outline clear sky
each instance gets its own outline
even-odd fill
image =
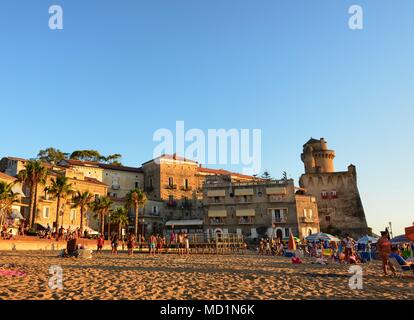
[[[414,221],[412,201],[414,117],[414,2],[410,0],[380,1],[346,0],[224,0],[72,0],[68,1],[48,0],[2,0],[0,6],[0,103],[2,138],[0,144],[0,156],[34,157],[41,148],[52,146],[68,152],[78,149],[97,149],[103,154],[122,153],[124,164],[136,166],[151,158],[156,143],[152,140],[153,132],[160,128],[175,129],[175,121],[184,120],[186,128],[212,128],[260,128],[262,132],[262,167],[278,178],[284,170],[297,181],[303,169],[300,159],[303,144],[311,137],[324,137],[336,152],[335,167],[344,171],[350,162],[357,166],[359,186],[369,225],[378,233],[391,220],[395,234],[399,234]],[[361,5],[364,10],[364,29],[351,31],[348,27],[348,8],[353,4]],[[48,29],[49,5],[60,4],[64,9],[63,30],[53,31]],[[238,170],[236,166],[225,169]]]

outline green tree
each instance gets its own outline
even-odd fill
[[[127,226],[129,221],[128,210],[124,207],[119,207],[112,213],[111,218],[111,222],[117,224],[118,224],[118,236],[121,237],[121,231],[122,227]]]
[[[50,147],[49,148],[42,150],[40,150],[37,156],[37,159],[54,164],[56,164],[65,159],[68,157],[68,153],[65,153],[57,149]]]
[[[99,218],[100,228],[100,232],[103,236],[104,232],[104,226],[105,216],[107,216],[111,210],[111,207],[113,203],[107,196],[100,196],[102,197],[97,197],[94,201],[89,204],[89,208],[95,213],[95,217]]]
[[[0,225],[1,227],[4,223],[7,217],[12,211],[12,205],[16,202],[18,201],[18,194],[13,192],[12,187],[13,189],[14,183],[8,183],[1,181],[0,182]]]
[[[127,209],[134,208],[135,216],[135,235],[137,238],[138,234],[138,224],[139,212],[139,208],[144,208],[145,205],[147,201],[147,197],[145,193],[140,189],[136,188],[136,189],[131,190],[125,197]]]
[[[87,211],[88,208],[94,197],[95,196],[88,191],[84,191],[84,192],[77,191],[76,195],[73,196],[72,201],[73,203],[72,208],[76,208],[79,207],[80,209],[80,232],[82,236],[83,234],[84,216]]]
[[[85,161],[101,162],[101,157],[102,157],[100,153],[98,151],[94,150],[77,150],[73,152],[72,152],[70,156],[70,159]]]
[[[55,178],[51,178],[51,185],[45,188],[45,190],[57,199],[56,216],[55,224],[56,226],[56,233],[59,229],[59,212],[62,211],[62,224],[63,226],[64,214],[64,206],[67,197],[73,193],[72,186],[68,181],[67,177],[59,175]],[[61,208],[61,203],[63,200],[63,208]]]
[[[261,176],[261,178],[267,180],[271,180],[272,178],[270,174],[266,169]]]
[[[25,163],[25,168],[18,173],[18,180],[22,183],[26,184],[30,190],[29,218],[29,228],[33,227],[35,216],[34,211],[37,206],[37,189],[39,184],[44,185],[45,183],[48,172],[46,168],[45,168],[40,160],[30,160]]]

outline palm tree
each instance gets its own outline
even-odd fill
[[[18,194],[13,192],[12,189],[14,185],[14,183],[8,183],[1,181],[0,182],[0,225],[3,225],[5,219],[6,219],[7,215],[11,213],[11,211],[13,203],[17,202],[17,200]]]
[[[132,207],[134,208],[135,214],[135,233],[136,239],[138,236],[138,222],[139,208],[143,208],[145,205],[147,201],[147,197],[145,193],[140,189],[136,188],[136,189],[132,190],[127,194],[125,198],[126,200],[126,205],[128,209]]]
[[[58,225],[59,223],[58,218],[59,220],[59,211],[61,210],[60,205],[62,200],[65,201],[67,197],[68,196],[73,193],[73,191],[71,187],[72,185],[68,183],[68,178],[60,175],[55,178],[52,178],[50,187],[47,187],[44,189],[57,199],[56,218],[55,224],[56,226],[56,233],[57,233],[59,229]],[[63,224],[64,208],[62,211],[62,226]]]
[[[83,234],[83,223],[84,215],[89,206],[89,205],[92,201],[94,195],[92,194],[88,191],[83,192],[77,191],[77,194],[72,198],[72,202],[73,202],[72,208],[76,208],[79,207],[80,209],[80,231],[81,237]]]
[[[128,212],[126,208],[124,207],[118,207],[111,216],[111,222],[114,223],[118,224],[118,235],[120,238],[121,234],[121,228],[127,225],[129,221]]]
[[[34,214],[34,209],[36,208],[38,199],[37,198],[37,189],[39,184],[45,185],[45,183],[48,172],[46,168],[45,168],[40,160],[30,160],[25,163],[25,169],[21,170],[18,174],[18,181],[19,181],[28,185],[30,189],[30,194],[29,217],[29,228],[33,227],[35,215]]]
[[[104,233],[104,219],[106,215],[108,215],[111,209],[110,208],[113,203],[107,196],[100,196],[102,197],[97,197],[94,201],[89,204],[90,209],[96,214],[94,215],[99,217],[100,227],[100,232],[102,236]]]

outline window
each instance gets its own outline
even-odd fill
[[[304,216],[308,218],[312,218],[313,214],[313,213],[312,209],[304,209]]]
[[[322,199],[327,199],[328,197],[328,195],[327,191],[322,191],[321,195],[322,197]]]
[[[136,181],[135,184],[135,188],[138,189],[139,187],[139,182]]]
[[[158,214],[158,207],[156,206],[152,206],[152,212],[154,215]]]
[[[325,217],[326,222],[330,223],[331,219],[332,218],[328,215],[326,216]]]
[[[189,184],[188,179],[184,179],[184,188],[187,189],[189,188]]]
[[[149,185],[151,189],[153,186],[153,180],[151,177],[149,180]]]
[[[217,203],[221,202],[220,201],[220,197],[216,196],[214,198],[214,202]]]
[[[285,228],[285,237],[289,237],[290,235],[290,229],[289,228]]]
[[[331,198],[335,199],[336,197],[337,199],[337,191],[336,190],[332,190],[331,193]]]
[[[173,201],[174,199],[173,195],[169,195],[169,201]]]
[[[278,208],[274,209],[270,209],[270,211],[272,215],[272,220],[275,222],[281,222],[287,215],[288,209],[286,208]]]
[[[76,219],[76,209],[72,209],[70,212],[70,221],[75,221]]]
[[[48,207],[43,207],[43,218],[49,218],[50,210],[50,208]]]
[[[174,177],[170,177],[168,178],[169,184],[169,186],[172,187],[174,183],[173,178]]]

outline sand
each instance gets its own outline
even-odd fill
[[[308,258],[303,265],[293,265],[289,258],[260,256],[253,253],[244,254],[210,255],[193,255],[181,257],[175,254],[165,254],[154,257],[147,254],[136,254],[132,257],[123,252],[114,257],[108,252],[94,255],[93,259],[58,258],[56,252],[36,251],[2,251],[0,255],[0,268],[6,269],[5,264],[15,264],[13,268],[26,271],[26,276],[22,277],[1,276],[0,285],[0,299],[80,299],[84,300],[105,299],[113,300],[126,299],[273,299],[414,299],[414,278],[409,275],[404,277],[382,276],[380,263],[376,261],[362,265],[364,272],[362,290],[351,290],[348,285],[349,281],[348,265],[333,264],[329,265],[314,265]],[[50,289],[48,285],[50,275],[49,267],[53,265],[61,266],[63,273],[63,289]]]

